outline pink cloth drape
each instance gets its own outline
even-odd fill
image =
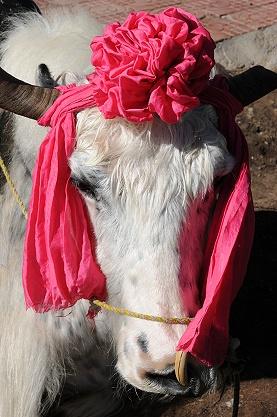
[[[244,279],[253,239],[254,231],[254,211],[250,186],[250,174],[247,143],[241,131],[235,122],[235,115],[242,111],[242,106],[228,91],[226,80],[218,75],[210,84],[200,96],[201,102],[205,104],[211,104],[216,108],[219,119],[219,129],[227,140],[229,150],[236,160],[236,165],[234,169],[220,184],[215,191],[219,196],[216,204],[210,229],[205,253],[202,277],[202,284],[197,295],[201,301],[201,306],[177,346],[177,350],[188,351],[201,362],[210,366],[218,365],[223,362],[227,351],[229,339],[229,314],[231,305]],[[184,299],[184,306],[193,294],[187,294],[188,300]]]
[[[92,229],[84,202],[79,192],[70,181],[70,169],[68,165],[68,160],[75,146],[75,113],[85,108],[94,106],[95,102],[89,85],[60,87],[62,94],[39,121],[40,125],[52,127],[40,148],[33,176],[33,187],[29,210],[24,252],[23,273],[23,282],[26,304],[27,308],[32,307],[35,311],[42,312],[52,309],[57,310],[72,306],[77,301],[83,298],[88,299],[94,296],[103,300],[106,296],[105,278],[96,262],[95,255],[95,244]]]

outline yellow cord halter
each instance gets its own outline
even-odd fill
[[[156,322],[168,324],[175,324],[188,325],[192,319],[187,317],[179,318],[175,317],[169,318],[134,312],[127,309],[122,308],[113,306],[105,302],[98,300],[93,299],[89,301],[93,309],[99,309],[101,308],[109,311],[119,315],[124,315],[129,317],[141,319]],[[0,157],[0,166],[5,177],[8,185],[18,205],[19,206],[24,217],[27,219],[27,210],[24,203],[20,197],[12,180],[9,173],[7,168],[1,156]]]
[[[27,210],[24,204],[24,203],[20,197],[12,180],[9,173],[7,168],[1,156],[0,157],[0,166],[12,193],[14,196],[16,201],[22,212],[22,213],[27,220]]]
[[[91,304],[93,309],[95,309],[94,305],[95,306],[120,315],[124,315],[129,317],[141,319],[151,321],[168,324],[177,324],[188,325],[192,319],[187,317],[179,318],[175,317],[169,318],[147,314],[139,313],[131,311],[127,309],[113,306],[105,302],[97,300],[90,300],[90,304]]]

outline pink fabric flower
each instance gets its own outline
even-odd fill
[[[97,105],[107,119],[121,116],[133,122],[152,120],[154,113],[158,114],[162,120],[168,123],[175,123],[179,120],[183,113],[199,105],[198,96],[207,83],[210,71],[214,64],[213,54],[215,45],[208,32],[194,16],[181,9],[172,7],[156,15],[144,12],[132,13],[122,25],[115,23],[107,26],[103,36],[98,36],[92,41],[91,46],[93,53],[92,63],[96,71],[88,77],[93,88],[93,92]]]

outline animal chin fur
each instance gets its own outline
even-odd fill
[[[108,279],[110,302],[141,311],[156,312],[166,315],[183,315],[183,307],[180,302],[178,278],[178,233],[188,212],[192,223],[203,197],[212,185],[214,178],[229,173],[234,163],[226,148],[225,140],[216,129],[216,114],[210,106],[204,106],[185,115],[181,123],[169,127],[156,118],[153,122],[135,125],[120,119],[106,121],[97,109],[84,110],[78,115],[76,148],[70,160],[72,175],[80,181],[88,181],[102,197],[95,200],[85,196],[97,238],[97,257]],[[94,327],[86,318],[87,302],[80,302],[62,317],[52,313],[40,315],[25,311],[21,281],[21,272],[24,220],[9,190],[6,186],[0,200],[0,224],[1,247],[0,256],[0,393],[0,417],[38,417],[43,393],[47,391],[49,404],[55,399],[72,357],[93,348],[92,332]],[[35,82],[37,66],[43,62],[48,65],[55,78],[65,71],[75,74],[78,82],[91,70],[89,44],[92,37],[101,31],[101,27],[86,13],[76,10],[71,13],[59,10],[43,17],[33,13],[11,19],[11,31],[1,45],[2,67],[15,76],[29,82]],[[27,206],[31,187],[31,173],[39,146],[47,130],[34,122],[19,116],[15,117],[13,159],[9,170],[24,201]],[[116,346],[122,336],[120,330],[122,321],[103,313],[96,321],[100,333],[111,332]],[[188,253],[195,257],[194,264],[201,265],[201,252],[199,241],[203,236],[208,216],[207,212],[191,237]],[[127,280],[126,272],[148,254],[149,260]],[[173,345],[181,332],[180,328],[168,333],[165,339]],[[162,330],[160,325],[146,323],[145,327],[156,337]],[[147,297],[133,285],[139,274],[140,288],[147,288]],[[154,347],[153,356],[158,360],[160,352]],[[117,352],[119,360],[123,350],[122,345]],[[198,273],[193,268],[189,268],[190,273]],[[149,304],[149,294],[153,298]]]

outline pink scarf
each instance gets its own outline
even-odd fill
[[[211,104],[217,109],[220,130],[227,140],[230,152],[235,156],[237,164],[233,172],[224,179],[218,189],[219,194],[208,239],[201,284],[191,283],[191,290],[184,293],[184,304],[196,305],[199,299],[201,306],[179,342],[177,349],[188,351],[205,364],[214,365],[223,363],[228,343],[228,323],[230,306],[242,282],[246,269],[254,232],[254,214],[251,196],[247,147],[245,139],[234,121],[235,115],[242,110],[241,106],[228,92],[222,78],[217,78],[203,91],[213,61],[210,57],[213,46],[208,34],[193,16],[179,9],[171,8],[156,16],[144,13],[132,14],[122,26],[115,24],[108,27],[107,36],[96,38],[92,45],[96,53],[95,64],[96,70],[88,85],[59,87],[62,94],[39,121],[40,125],[52,127],[41,146],[35,166],[24,251],[23,282],[27,309],[31,307],[38,312],[63,309],[71,306],[81,299],[97,298],[102,300],[106,298],[105,278],[98,265],[95,256],[95,244],[92,227],[81,195],[70,182],[70,171],[67,161],[73,151],[75,143],[75,114],[83,109],[95,106],[95,101],[106,117],[124,116],[128,119],[149,120],[154,112],[171,120],[167,122],[174,122],[180,118],[183,112],[198,105],[199,101],[195,94],[199,96],[202,102]],[[159,42],[148,48],[138,62],[136,50],[134,53],[134,62],[124,61],[119,72],[121,53],[107,54],[99,53],[98,46],[107,43],[110,53],[113,39],[117,48],[118,43],[117,35],[128,50],[126,38],[134,50],[134,40],[130,34],[135,33],[145,47],[145,24],[153,37],[159,30]],[[174,56],[174,69],[161,72],[161,65],[147,55],[157,48],[162,48],[158,55],[165,68],[168,68],[168,53],[171,47],[176,52],[176,43],[187,46],[178,49],[178,54]],[[136,102],[129,99],[130,94],[124,95],[129,86],[135,96],[148,82],[151,93],[148,108],[146,100],[147,95],[145,90],[139,109],[132,109]],[[145,70],[148,62],[152,72],[168,77],[156,84],[156,90],[150,84],[154,74],[148,76]],[[192,84],[184,77],[180,77],[180,70],[194,74]],[[142,65],[144,70],[133,75],[128,66]],[[104,77],[107,83],[102,86],[103,68],[107,68],[114,65],[114,71],[108,70]],[[183,66],[183,60],[189,55],[188,63]],[[100,58],[105,60],[105,65],[99,65]],[[181,25],[187,25],[182,33]],[[172,33],[178,36],[172,41]]]
[[[25,298],[27,308],[31,307],[38,312],[44,312],[51,309],[58,310],[73,306],[80,298],[89,299],[93,296],[103,301],[106,296],[105,277],[98,266],[95,257],[95,243],[93,232],[84,202],[79,192],[70,181],[70,169],[68,165],[68,159],[73,151],[75,144],[75,112],[96,105],[91,92],[90,85],[58,87],[62,93],[43,117],[39,120],[39,124],[52,127],[40,148],[33,175],[33,187],[29,210],[24,252],[23,279]]]
[[[215,194],[219,193],[210,229],[205,253],[201,284],[196,289],[196,283],[192,283],[191,288],[184,296],[184,305],[196,305],[199,299],[201,306],[177,346],[177,350],[188,351],[204,364],[212,366],[221,364],[225,360],[229,339],[229,315],[231,305],[243,281],[246,271],[253,240],[255,217],[250,185],[251,185],[247,143],[243,134],[235,122],[235,116],[243,110],[242,106],[228,91],[228,84],[223,77],[217,76],[203,92],[200,97],[202,104],[212,104],[216,109],[219,120],[219,130],[226,138],[230,153],[235,157],[236,165],[233,171],[223,179],[219,186],[215,186]]]

